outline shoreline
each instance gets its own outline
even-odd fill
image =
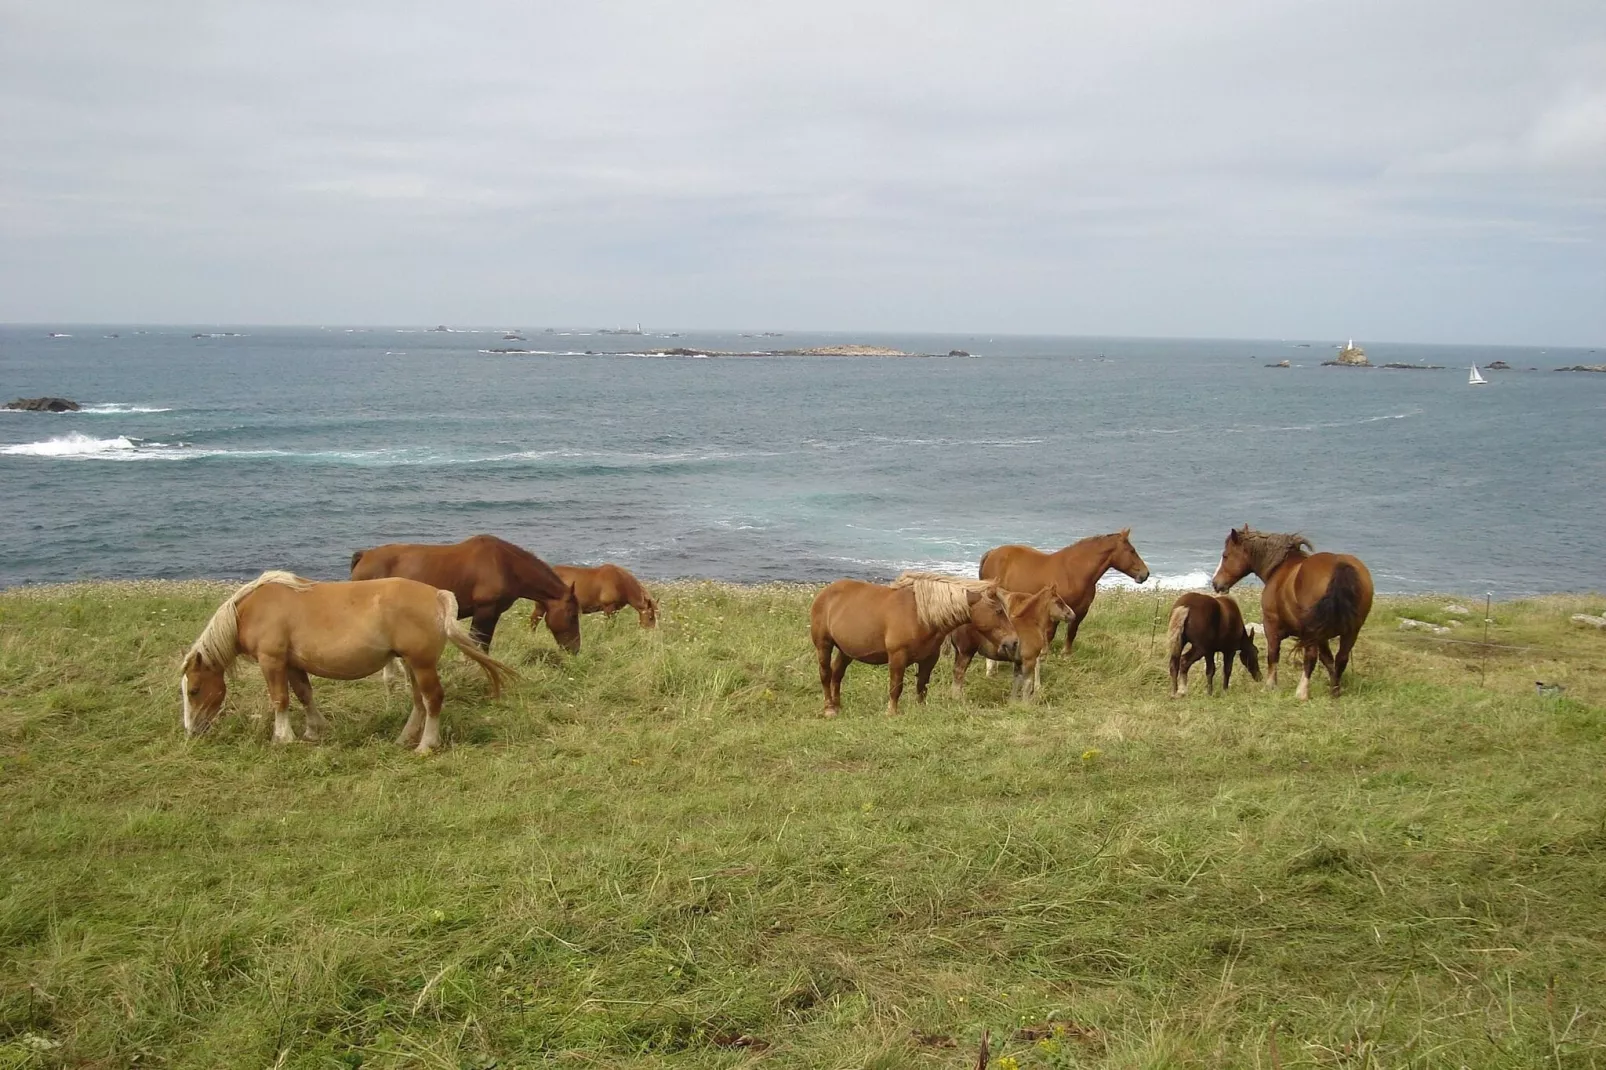
[[[24,583],[0,587],[0,599],[13,596],[44,599],[69,597],[94,592],[127,596],[196,593],[230,589],[249,581],[250,577],[189,577],[169,578],[86,579],[54,582]],[[737,592],[790,591],[821,588],[833,580],[769,580],[750,583],[709,577],[685,576],[663,579],[637,574],[643,584],[680,591],[709,587]],[[1513,593],[1493,599],[1493,606],[1539,602],[1548,600],[1599,603],[1598,609],[1606,610],[1606,589],[1578,589],[1563,591]],[[1191,592],[1212,593],[1208,586],[1139,586],[1126,582],[1101,582],[1098,587],[1099,596],[1154,598]],[[1392,604],[1442,599],[1459,602],[1475,612],[1483,597],[1461,592],[1436,590],[1415,592],[1375,591],[1377,601]],[[1228,592],[1240,599],[1261,589],[1251,576]],[[313,582],[339,582],[343,579],[317,579]]]

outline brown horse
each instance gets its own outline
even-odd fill
[[[556,565],[553,571],[574,589],[581,614],[601,612],[609,619],[619,610],[628,605],[636,610],[640,627],[649,629],[656,627],[658,603],[629,571],[618,565],[607,563],[594,567]],[[535,626],[545,612],[545,605],[537,601],[530,625]]]
[[[544,607],[544,617],[557,643],[572,654],[580,651],[579,604],[573,588],[537,556],[496,536],[481,534],[452,545],[388,544],[352,554],[351,579],[356,580],[397,576],[413,579],[455,594],[460,618],[472,618],[471,632],[476,643],[488,651],[500,616],[520,598],[527,598]]]
[[[1035,594],[1025,595],[1014,592],[1004,592],[1005,604],[1019,641],[1010,698],[1032,699],[1040,685],[1041,657],[1047,648],[1051,625],[1074,620],[1074,611],[1055,595],[1052,586],[1046,585]],[[969,665],[978,652],[988,659],[989,670],[993,661],[1006,660],[978,629],[966,623],[949,635],[949,643],[954,651],[953,696],[962,698],[964,681]]]
[[[979,575],[982,579],[996,581],[1004,590],[1031,594],[1046,584],[1053,586],[1056,596],[1076,614],[1067,621],[1064,650],[1067,655],[1095,597],[1097,582],[1113,568],[1141,584],[1149,577],[1149,568],[1131,545],[1128,528],[1116,533],[1086,538],[1052,553],[1045,553],[1024,545],[1006,545],[989,550],[981,559]],[[1060,623],[1051,622],[1048,639],[1051,644]]]
[[[306,710],[305,738],[316,741],[329,726],[314,701],[308,675],[332,679],[359,679],[382,669],[393,656],[403,661],[412,689],[413,711],[398,741],[426,754],[440,745],[439,715],[444,696],[436,665],[447,643],[457,646],[487,674],[493,699],[506,679],[516,675],[510,668],[480,652],[457,621],[457,603],[452,593],[404,578],[315,584],[286,572],[269,571],[238,589],[215,613],[182,662],[181,694],[184,730],[192,737],[209,729],[227,698],[227,674],[240,655],[259,663],[275,712],[274,743],[287,743],[296,740],[287,709],[291,690]]]
[[[961,625],[971,623],[1007,660],[1017,656],[1019,642],[996,584],[927,573],[905,573],[888,586],[847,579],[839,580],[822,589],[811,607],[811,636],[817,651],[820,680],[825,694],[825,717],[835,717],[840,709],[841,683],[848,665],[853,660],[890,666],[888,716],[897,716],[906,665],[917,664],[917,700],[924,703],[930,676],[939,658],[945,636]]]
[[[1223,691],[1228,691],[1235,657],[1240,658],[1246,669],[1257,682],[1261,680],[1258,652],[1254,640],[1257,626],[1245,627],[1241,612],[1235,600],[1225,595],[1212,596],[1190,592],[1182,595],[1175,601],[1168,625],[1169,668],[1172,698],[1187,695],[1187,675],[1193,664],[1202,659],[1206,667],[1207,693],[1212,695],[1216,668],[1216,654],[1221,653],[1223,660]]]
[[[1247,526],[1229,531],[1221,561],[1211,582],[1215,590],[1223,593],[1251,571],[1265,583],[1262,595],[1262,623],[1267,645],[1267,686],[1276,686],[1281,640],[1293,637],[1304,650],[1303,674],[1295,696],[1308,699],[1310,679],[1318,656],[1329,673],[1332,694],[1336,697],[1354,644],[1373,602],[1373,584],[1367,567],[1356,557],[1345,554],[1304,552],[1312,544],[1301,535],[1257,532]],[[1335,637],[1339,641],[1336,657],[1328,645]]]

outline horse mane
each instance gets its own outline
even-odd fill
[[[1315,549],[1309,539],[1298,533],[1275,533],[1255,531],[1246,527],[1239,530],[1239,538],[1250,558],[1252,571],[1264,581],[1291,554],[1304,549]]]
[[[281,584],[296,590],[304,590],[314,586],[313,582],[281,570],[270,570],[237,589],[215,612],[205,628],[186,653],[185,662],[193,657],[223,672],[231,669],[238,656],[238,604],[261,585],[272,583]]]
[[[969,579],[939,573],[907,571],[898,576],[889,586],[894,589],[912,588],[915,598],[917,618],[923,626],[945,631],[955,629],[970,620],[969,592],[993,593],[998,589],[994,581]]]

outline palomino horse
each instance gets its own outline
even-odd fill
[[[580,650],[579,605],[574,590],[537,556],[496,536],[481,534],[452,545],[388,544],[352,554],[351,578],[355,580],[397,576],[413,579],[455,594],[460,617],[472,617],[471,633],[482,650],[488,650],[500,616],[520,598],[527,598],[544,607],[543,614],[557,643],[572,654]]]
[[[1267,686],[1276,686],[1281,640],[1293,637],[1304,650],[1303,673],[1295,695],[1301,700],[1308,699],[1310,679],[1318,656],[1329,673],[1333,696],[1340,694],[1340,681],[1359,632],[1372,606],[1373,584],[1367,567],[1356,557],[1345,554],[1304,552],[1312,544],[1301,535],[1257,532],[1247,526],[1229,531],[1221,561],[1212,580],[1213,589],[1223,593],[1251,571],[1263,581],[1262,623],[1267,645]],[[1330,639],[1338,639],[1336,657],[1329,647]]]
[[[1208,693],[1212,695],[1216,668],[1216,655],[1221,653],[1223,660],[1223,691],[1228,691],[1235,657],[1240,658],[1246,669],[1257,682],[1261,680],[1258,652],[1254,641],[1257,625],[1245,627],[1241,612],[1235,600],[1225,595],[1211,596],[1189,591],[1176,600],[1168,625],[1169,670],[1172,698],[1187,696],[1187,674],[1195,662],[1204,659]]]
[[[359,679],[382,669],[393,656],[403,661],[412,689],[414,709],[398,741],[427,754],[440,744],[439,714],[444,695],[436,665],[447,643],[457,646],[487,674],[493,699],[506,679],[515,675],[512,669],[480,652],[458,621],[456,598],[449,592],[403,578],[350,582],[314,583],[287,572],[269,571],[238,589],[221,605],[183,659],[181,685],[183,724],[190,737],[206,731],[223,707],[227,688],[226,676],[240,655],[259,663],[275,712],[274,743],[295,741],[288,710],[290,690],[306,709],[305,738],[318,740],[329,726],[314,701],[308,675],[331,679]]]
[[[905,573],[886,586],[844,578],[823,588],[811,607],[811,636],[817,651],[820,679],[825,695],[825,717],[835,717],[839,711],[842,679],[851,660],[890,666],[888,716],[897,715],[906,667],[912,662],[917,665],[917,700],[924,703],[930,676],[939,658],[945,637],[958,626],[971,623],[1004,658],[1017,657],[1019,642],[996,584],[928,573]]]
[[[1006,545],[989,550],[981,559],[979,577],[995,581],[1005,590],[1030,594],[1046,584],[1053,586],[1056,596],[1075,613],[1066,623],[1065,654],[1069,654],[1077,634],[1095,597],[1097,584],[1107,571],[1115,569],[1141,584],[1149,577],[1149,568],[1131,545],[1128,528],[1116,533],[1086,538],[1052,553],[1045,553],[1024,545]],[[1050,624],[1048,641],[1051,645],[1060,623],[1056,621]]]
[[[573,588],[582,614],[601,612],[610,620],[618,610],[628,605],[636,610],[640,627],[656,628],[658,603],[629,571],[615,564],[606,563],[593,567],[557,565],[554,570],[562,580]],[[537,602],[530,621],[533,628],[545,612],[545,604]]]
[[[1041,658],[1047,648],[1051,627],[1056,623],[1074,621],[1075,613],[1055,595],[1052,586],[1046,585],[1033,595],[1004,592],[1006,607],[1019,639],[1011,697],[1029,701],[1040,686]],[[948,641],[954,650],[953,696],[962,698],[964,681],[969,665],[977,653],[988,659],[989,669],[994,661],[1006,660],[973,625],[965,624],[951,633]]]

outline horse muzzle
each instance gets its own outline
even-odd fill
[[[1020,644],[1018,639],[1010,639],[998,645],[998,650],[1003,660],[1014,662],[1018,662],[1020,655]]]

